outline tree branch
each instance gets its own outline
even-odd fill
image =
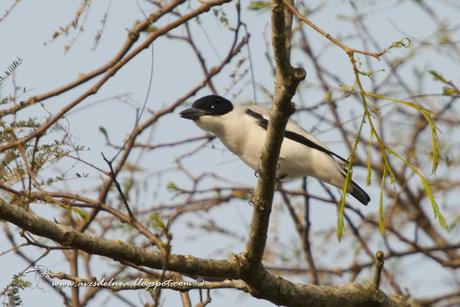
[[[109,68],[105,73],[94,85],[72,101],[44,123],[38,128],[31,133],[14,141],[0,145],[0,152],[1,152],[27,142],[34,138],[42,135],[53,125],[59,120],[69,111],[87,98],[97,93],[101,87],[121,69],[126,64],[130,61],[142,51],[147,48],[159,37],[178,27],[199,15],[209,11],[212,7],[221,5],[231,0],[214,0],[205,3],[193,11],[186,14],[180,18],[160,28],[150,35],[134,49]]]
[[[128,261],[138,265],[162,269],[164,264],[162,256],[158,253],[149,251],[144,248],[131,245],[118,240],[107,240],[95,237],[75,230],[29,213],[17,206],[0,201],[0,218],[12,223],[25,230],[37,235],[48,238],[65,246],[77,248],[88,253],[108,257],[120,261]],[[177,255],[171,254],[165,269],[188,274],[194,276],[203,276],[225,278],[232,278],[236,279],[238,276],[238,267],[236,261],[228,260],[211,260],[198,258],[190,256]]]
[[[249,235],[245,251],[245,257],[247,261],[249,272],[258,267],[261,263],[265,247],[275,183],[277,163],[284,134],[285,127],[290,116],[295,109],[291,102],[298,84],[305,78],[305,71],[302,69],[293,69],[289,62],[289,57],[290,49],[286,42],[290,38],[285,34],[290,34],[290,25],[286,28],[285,19],[285,13],[282,1],[274,0],[272,10],[272,38],[276,67],[276,74],[275,95],[273,105],[271,110],[265,143],[265,149],[260,158],[259,165],[259,178],[252,201],[254,208]]]

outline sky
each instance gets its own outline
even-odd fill
[[[127,29],[143,17],[139,5],[148,12],[149,6],[142,2],[112,0],[107,23],[100,44],[93,51],[94,39],[109,1],[94,1],[87,17],[84,32],[80,33],[72,48],[66,54],[63,47],[70,42],[68,37],[49,42],[54,32],[70,21],[81,2],[75,1],[23,1],[0,24],[0,72],[4,71],[19,57],[22,63],[15,68],[15,83],[27,88],[24,98],[56,88],[105,63],[112,57],[126,38]],[[191,50],[182,43],[162,38],[155,41],[153,49],[146,50],[129,63],[94,96],[87,99],[68,115],[64,124],[71,132],[75,141],[90,148],[81,155],[100,167],[106,167],[100,152],[114,154],[105,145],[104,137],[98,130],[105,126],[113,143],[120,143],[131,129],[136,115],[134,106],[140,107],[145,99],[147,110],[157,110],[175,100],[202,79],[202,72]],[[405,36],[423,37],[433,28],[421,11],[414,11],[413,6],[404,4],[392,10],[393,1],[375,2],[376,12],[368,22],[371,31],[382,47]],[[231,154],[219,142],[215,141],[186,162],[189,171],[196,175],[206,171],[205,166],[227,178],[242,185],[253,186],[256,181],[253,172]],[[256,82],[269,86],[274,82],[265,58],[266,45],[264,38],[269,33],[268,14],[243,11],[243,17],[251,34],[250,46]],[[194,24],[192,29],[211,67],[220,61],[231,43],[231,33],[210,13],[200,18],[201,25]],[[175,225],[173,231],[177,234],[174,252],[203,257],[214,255],[222,246],[221,238],[213,235],[205,238],[190,239],[193,234],[185,225]],[[353,11],[347,1],[332,0],[312,19],[325,29],[339,37],[354,30],[349,24],[336,16],[349,14]],[[151,133],[155,144],[202,135],[201,131],[189,122],[182,120],[176,115],[166,117]],[[230,203],[221,210],[210,212],[208,216],[225,225],[229,225],[243,236],[246,232],[251,210],[250,206]],[[33,108],[19,116],[45,118],[48,112],[55,112],[89,86],[85,85],[46,102],[46,107]],[[237,302],[252,306],[271,306],[269,302],[253,299],[236,291],[227,290],[217,292],[213,297],[214,306],[232,306]],[[174,158],[187,150],[179,146],[174,152],[166,149],[145,155],[145,164],[151,163],[151,171],[168,170]],[[351,83],[353,79],[347,57],[336,48],[328,48],[323,60],[333,62],[335,71]],[[24,268],[25,264],[10,253],[0,258],[3,273],[0,277],[0,290],[8,283],[13,275]],[[45,292],[39,289],[33,289],[22,294],[24,305],[44,306],[57,303],[53,291]],[[321,208],[312,211],[316,229],[330,226],[336,219],[334,208]],[[342,155],[347,156],[345,147],[337,143],[338,133],[321,124],[317,135]],[[427,291],[414,288],[418,280],[426,279],[437,269],[436,265],[424,262],[413,279],[406,283],[414,291]],[[252,86],[237,85],[228,95],[237,102],[247,102],[253,98]],[[459,71],[439,55],[435,62],[435,68],[458,80]],[[161,179],[186,186],[190,182],[181,173],[164,171]],[[227,68],[215,81],[220,93],[226,93],[232,70]],[[439,5],[441,16],[453,24],[458,18],[458,12]],[[294,53],[292,62],[307,68],[307,81],[314,73],[302,56]],[[9,95],[12,90],[12,78],[7,78],[0,87],[0,97]],[[63,260],[58,257],[49,257],[43,265],[65,269]],[[315,119],[304,115],[295,117],[307,130],[312,128]],[[223,6],[230,21],[234,21],[233,4]],[[316,46],[324,44],[323,38],[311,32],[312,43]],[[178,295],[168,294],[166,306],[177,303]],[[172,196],[162,191],[155,201],[167,201]],[[444,288],[442,276],[437,276],[439,283],[431,286],[431,290]],[[9,6],[11,1],[3,1],[0,5],[0,15]],[[259,103],[268,103],[267,97],[258,91]],[[318,93],[313,92],[306,102],[319,100]],[[375,206],[363,209],[363,213],[378,212]],[[388,56],[396,57],[406,51],[397,49]],[[292,240],[292,229],[288,229],[283,239]],[[102,99],[129,94],[129,99]],[[358,181],[364,182],[365,174],[357,172]],[[370,189],[371,196],[378,198],[378,189]],[[280,227],[290,227],[288,221],[280,220]],[[150,92],[148,90],[153,58],[153,70]],[[236,244],[233,249],[236,254],[244,247]],[[409,258],[415,266],[422,260]],[[111,300],[109,304],[116,307],[119,301]],[[79,172],[91,171],[79,165]],[[70,185],[81,185],[80,181],[72,181]],[[199,95],[210,94],[206,88]],[[213,184],[209,179],[202,184]],[[0,235],[0,243],[6,240]],[[428,52],[425,57],[434,56]],[[98,180],[96,174],[91,180]],[[137,293],[130,297],[136,299]],[[173,32],[181,34],[183,30]],[[192,297],[196,298],[196,290]]]

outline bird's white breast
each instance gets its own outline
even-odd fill
[[[246,107],[236,106],[232,112],[219,116],[204,116],[195,122],[199,127],[215,134],[230,151],[237,155],[248,165],[253,169],[257,169],[258,159],[262,151],[265,137],[265,130],[257,125],[254,119],[245,113]]]

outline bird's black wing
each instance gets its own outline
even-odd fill
[[[285,130],[285,137],[308,147],[316,149],[329,155],[337,158],[344,162],[348,163],[348,161],[342,157],[325,148],[324,147],[313,142],[304,136],[293,131]],[[263,117],[263,115],[248,108],[245,113],[257,120],[257,124],[264,129],[267,130],[268,124],[268,120]]]

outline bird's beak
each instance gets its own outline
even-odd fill
[[[193,120],[196,120],[200,118],[201,116],[206,115],[207,115],[207,112],[203,110],[196,108],[193,107],[186,109],[179,113],[182,118]]]

